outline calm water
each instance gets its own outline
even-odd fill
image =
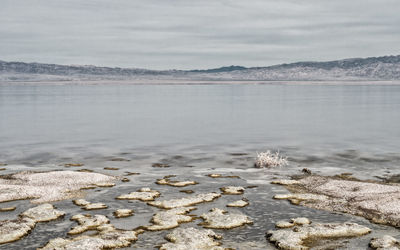
[[[274,222],[303,215],[317,222],[350,221],[365,225],[374,230],[371,234],[359,238],[347,240],[341,249],[367,249],[370,238],[384,234],[399,235],[398,230],[387,226],[371,224],[363,218],[294,206],[285,201],[271,199],[275,193],[287,193],[284,187],[269,184],[272,179],[300,173],[302,168],[307,167],[314,173],[328,175],[350,172],[359,178],[368,179],[400,174],[400,86],[390,86],[244,85],[192,86],[178,85],[160,86],[120,85],[24,86],[0,85],[0,161],[9,164],[1,174],[7,174],[26,169],[44,171],[64,168],[65,163],[74,162],[85,163],[80,169],[86,168],[102,173],[125,176],[127,170],[141,175],[127,176],[131,182],[118,182],[114,188],[99,188],[87,191],[86,199],[93,202],[105,202],[110,208],[89,212],[108,216],[113,224],[119,228],[129,229],[148,224],[153,214],[160,210],[138,201],[114,200],[117,196],[146,186],[161,191],[161,200],[185,196],[178,188],[156,185],[155,180],[166,175],[177,174],[179,180],[196,180],[199,184],[187,189],[194,189],[195,193],[219,191],[220,187],[231,185],[258,185],[246,190],[244,196],[251,203],[248,207],[227,209],[245,214],[254,220],[255,224],[226,231],[215,230],[223,236],[223,246],[241,249],[274,249],[265,238],[265,232],[274,228]],[[32,249],[45,245],[50,238],[65,237],[75,222],[68,220],[72,215],[84,212],[69,200],[54,203],[60,209],[67,212],[66,218],[47,223],[39,223],[31,234],[16,242],[0,245],[0,249]],[[289,167],[274,169],[257,169],[253,168],[255,153],[268,149],[279,150],[289,159]],[[168,231],[142,233],[132,249],[151,249],[165,242],[164,238]],[[214,207],[226,209],[225,204],[237,200],[239,196],[225,196],[214,202],[199,204],[192,214],[199,215]],[[0,220],[15,218],[23,211],[32,206],[28,201],[13,201],[1,206],[18,206],[14,212],[0,213]],[[118,208],[133,208],[136,216],[116,220],[112,213]],[[220,178],[214,179],[207,177],[208,173],[237,174],[241,179]],[[151,168],[154,162],[168,163],[170,168]],[[198,220],[181,227],[198,227]],[[118,167],[116,171],[104,170],[106,166]],[[111,161],[116,157],[122,158],[126,161]]]
[[[197,86],[156,86],[115,85],[32,86],[3,86],[0,89],[0,157],[10,159],[19,151],[26,155],[47,152],[55,152],[64,150],[81,152],[85,151],[137,149],[143,147],[162,147],[171,149],[175,146],[212,146],[252,145],[259,149],[270,148],[296,147],[307,151],[339,149],[353,149],[371,152],[397,152],[400,147],[400,86],[285,86],[281,85]]]

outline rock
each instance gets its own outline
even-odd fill
[[[107,208],[107,205],[106,205],[102,203],[92,203],[88,204],[84,206],[83,205],[83,209],[88,210],[92,210],[103,209]]]
[[[206,176],[213,178],[241,178],[238,176],[224,176],[221,174],[217,174],[213,173],[215,174],[209,174]]]
[[[84,164],[80,163],[68,163],[63,165],[66,167],[77,167],[84,166]]]
[[[330,238],[334,239],[342,237],[344,238],[348,237],[352,237],[361,236],[367,234],[372,231],[368,228],[354,223],[340,223],[312,224],[296,224],[295,221],[303,223],[306,222],[311,222],[305,218],[299,218],[295,219],[292,219],[293,228],[288,228],[268,231],[267,236],[269,241],[273,243],[280,249],[301,250],[310,248],[304,242],[311,241],[318,241],[324,239]]]
[[[0,177],[0,202],[25,199],[32,199],[31,203],[42,203],[62,200],[72,198],[81,195],[80,189],[92,187],[100,183],[111,183],[117,178],[97,173],[92,173],[72,171],[62,171],[40,172],[23,171],[15,174],[3,176]]]
[[[400,242],[393,237],[388,235],[384,235],[384,236],[377,238],[375,238],[371,239],[370,244],[369,244],[371,248],[381,250],[399,250],[400,248]]]
[[[36,222],[44,222],[54,220],[65,215],[65,212],[55,209],[53,205],[49,204],[43,204],[29,209],[21,214],[22,217],[27,217],[34,220]]]
[[[119,209],[115,211],[114,214],[115,217],[119,218],[132,216],[133,214],[133,210],[129,209]]]
[[[194,193],[194,191],[192,190],[180,190],[179,192],[190,194]]]
[[[39,222],[44,222],[54,220],[65,215],[65,212],[57,210],[50,204],[43,204],[36,207],[31,208],[19,215],[19,218],[14,220],[8,220],[0,221],[0,244],[6,243],[18,240],[29,233],[35,226]]]
[[[307,218],[303,217],[300,217],[292,219],[291,220],[290,222],[286,221],[279,221],[274,225],[278,228],[288,228],[293,227],[297,225],[304,225],[309,224],[312,222]]]
[[[108,206],[103,203],[92,203],[83,199],[76,199],[78,200],[73,200],[73,202],[74,204],[82,207],[83,209],[88,210],[104,209]]]
[[[154,163],[153,162],[152,167],[162,168],[166,168],[171,166],[170,165],[161,163]]]
[[[287,199],[296,204],[318,209],[336,212],[342,212],[360,216],[368,219],[375,223],[385,224],[400,227],[400,185],[392,185],[367,181],[351,180],[343,179],[336,177],[327,177],[312,175],[314,176],[308,176],[302,179],[295,185],[286,185],[288,189],[297,192],[292,194],[280,195],[275,195],[274,199]]]
[[[122,178],[121,181],[124,182],[130,182],[130,179],[128,178]]]
[[[69,239],[58,238],[50,240],[44,247],[38,249],[45,250],[63,249],[74,250],[98,250],[119,248],[128,247],[132,244],[131,243],[137,240],[137,235],[143,231],[139,230],[133,231],[128,230],[124,230],[116,229],[110,224],[105,224],[105,225],[97,227],[99,233],[92,236],[80,236],[75,238]]]
[[[243,199],[241,200],[237,200],[239,201],[232,202],[228,204],[227,203],[227,207],[244,207],[248,205],[249,205],[249,203],[247,199]]]
[[[28,234],[35,226],[36,222],[32,219],[25,217],[24,217],[14,220],[10,220],[0,221],[0,244],[16,241],[20,239],[24,236]]]
[[[228,213],[228,212],[221,209],[215,208],[213,208],[209,213],[205,213],[200,216],[204,221],[202,224],[205,228],[222,229],[229,229],[241,226],[246,224],[250,224],[254,223],[250,220],[250,218],[245,215],[236,213]]]
[[[104,167],[105,170],[119,170],[119,168],[115,167]]]
[[[218,235],[211,230],[201,230],[191,227],[189,228],[180,228],[176,229],[171,233],[166,236],[166,239],[170,241],[170,243],[166,243],[161,246],[159,250],[188,250],[195,249],[204,250],[208,249],[211,250],[223,250],[223,247],[219,247],[220,243],[214,240],[223,238],[219,235]]]
[[[282,179],[280,180],[275,180],[270,183],[273,184],[288,185],[292,185],[299,184],[299,181],[295,180]]]
[[[240,186],[226,186],[228,187],[224,187],[220,188],[223,193],[221,194],[235,195],[239,195],[244,193],[245,188]]]
[[[201,203],[205,202],[209,202],[221,196],[221,194],[215,193],[201,193],[203,194],[198,194],[194,196],[168,200],[158,201],[148,202],[149,205],[155,206],[161,208],[169,209],[179,207],[183,207],[190,206]]]
[[[78,225],[72,228],[68,233],[69,235],[79,234],[89,230],[98,230],[98,226],[99,227],[110,222],[108,218],[106,216],[102,215],[96,215],[82,214],[78,214],[71,217],[71,220],[77,221]]]
[[[14,206],[12,207],[4,207],[0,208],[0,212],[4,212],[13,211],[17,208]]]
[[[197,182],[193,181],[171,181],[170,178],[165,177],[162,179],[158,179],[156,182],[156,184],[163,185],[167,185],[177,187],[184,187],[190,185],[194,185],[198,184]]]
[[[153,225],[147,226],[145,227],[147,230],[154,231],[171,229],[179,226],[180,223],[190,222],[194,220],[194,217],[186,215],[186,214],[195,209],[194,207],[182,207],[178,208],[174,208],[166,211],[161,211],[157,213],[153,216],[152,221]]]
[[[128,194],[124,194],[117,197],[116,199],[118,199],[125,200],[123,199],[132,200],[151,201],[153,201],[155,198],[160,196],[160,192],[153,190],[152,190],[149,188],[143,188],[136,192],[132,192]]]

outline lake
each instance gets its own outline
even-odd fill
[[[122,176],[128,171],[137,172],[141,175],[129,176],[131,182],[121,183],[110,189],[98,188],[88,192],[87,200],[106,202],[110,209],[95,211],[111,218],[115,208],[133,207],[137,215],[124,219],[112,219],[112,223],[118,227],[128,229],[147,224],[157,209],[144,203],[115,200],[115,196],[147,186],[161,191],[163,199],[179,197],[186,194],[171,191],[175,188],[156,185],[153,181],[166,175],[177,174],[179,179],[199,181],[193,189],[197,192],[217,191],[224,185],[258,186],[246,189],[245,196],[251,204],[245,208],[231,208],[248,215],[255,221],[253,225],[226,231],[217,231],[224,236],[223,245],[237,247],[236,243],[245,241],[240,249],[267,249],[273,247],[265,239],[265,232],[273,228],[277,220],[303,216],[322,222],[352,221],[373,228],[374,233],[359,240],[349,240],[351,247],[367,246],[370,237],[398,232],[391,227],[372,224],[360,217],[331,213],[292,205],[285,201],[272,200],[274,194],[288,192],[282,187],[269,184],[272,179],[297,174],[305,167],[318,174],[331,175],[348,172],[361,179],[376,179],[400,173],[400,85],[349,84],[323,85],[290,83],[286,84],[202,85],[131,85],[121,84],[73,85],[63,84],[22,85],[0,84],[0,162],[8,164],[2,174],[7,174],[22,170],[63,170],[66,163],[82,163],[84,168],[104,173]],[[64,237],[74,222],[67,220],[38,224],[32,234],[14,243],[0,245],[0,249],[41,247],[52,237]],[[273,169],[257,169],[253,167],[256,153],[267,150],[278,151],[289,159],[289,167]],[[132,247],[142,249],[153,249],[154,245],[164,243],[165,231],[144,233]],[[212,203],[200,204],[194,213],[198,215],[215,206],[223,208],[227,201],[235,201],[235,197],[231,196]],[[10,218],[32,206],[28,201],[13,201],[8,204],[19,207],[13,212],[0,214],[0,219]],[[55,203],[57,207],[67,212],[68,216],[81,212],[70,200]],[[207,177],[208,173],[238,174],[242,179],[214,179]],[[170,168],[153,168],[152,163],[169,164]],[[198,221],[181,226],[197,226]],[[114,167],[119,169],[111,171],[103,167]]]

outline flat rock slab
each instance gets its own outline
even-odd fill
[[[191,227],[189,228],[180,228],[176,229],[171,233],[166,236],[166,239],[170,241],[170,243],[166,243],[161,246],[159,250],[183,250],[196,249],[207,250],[205,249],[214,250],[224,250],[225,248],[218,246],[221,244],[215,240],[223,238],[211,230],[201,230]]]
[[[122,218],[132,216],[134,212],[132,209],[118,209],[113,213],[116,218]]]
[[[198,194],[193,196],[174,199],[169,200],[157,201],[148,202],[149,205],[155,206],[160,208],[169,209],[173,208],[190,206],[201,203],[206,202],[210,202],[217,198],[218,198],[222,195],[218,193],[201,193],[203,194]]]
[[[167,177],[162,178],[164,179],[158,179],[156,182],[156,184],[163,185],[167,185],[175,187],[183,187],[191,185],[195,185],[198,184],[197,182],[193,181],[174,181]]]
[[[36,223],[33,219],[27,218],[21,218],[14,220],[10,220],[0,221],[0,244],[16,241],[22,238],[22,237],[26,235],[35,227]]]
[[[154,231],[165,230],[174,228],[178,227],[180,223],[190,222],[194,220],[194,217],[186,214],[195,209],[194,207],[181,207],[179,208],[175,208],[165,211],[161,211],[157,213],[153,216],[152,221],[153,225],[147,226],[145,228],[150,231]]]
[[[45,250],[63,249],[78,250],[98,250],[119,248],[128,247],[132,244],[131,243],[137,240],[137,235],[143,231],[135,231],[115,229],[111,224],[105,224],[107,225],[100,226],[96,229],[99,231],[96,235],[90,236],[85,235],[70,239],[58,238],[53,239],[48,242],[44,247],[38,249]]]
[[[77,221],[78,225],[72,228],[68,233],[69,235],[79,234],[89,230],[98,230],[100,226],[102,226],[109,223],[110,222],[108,218],[106,216],[102,215],[96,215],[82,214],[78,214],[71,217],[71,220]]]
[[[375,238],[371,239],[370,244],[369,244],[371,248],[381,250],[399,250],[400,248],[400,242],[396,239],[393,237],[388,235],[384,235],[384,236],[377,238]]]
[[[224,187],[220,188],[223,193],[221,194],[235,195],[239,195],[244,193],[245,189],[244,187],[238,186],[226,186],[228,187]]]
[[[221,229],[229,229],[241,226],[247,224],[251,224],[253,223],[251,219],[247,216],[243,214],[235,213],[228,213],[228,212],[221,209],[215,208],[208,213],[202,214],[200,217],[205,221],[201,224],[206,228]]]
[[[104,184],[112,185],[116,178],[111,176],[97,173],[93,173],[72,171],[62,171],[40,172],[24,171],[16,174],[0,176],[0,202],[24,199],[32,199],[31,203],[42,203],[67,199],[72,198],[78,195],[78,191],[85,188],[95,187],[97,184],[106,185]]]
[[[300,218],[296,221],[301,222],[308,222],[304,224],[295,223],[293,219],[291,222],[292,226],[288,228],[268,231],[267,236],[268,240],[276,245],[279,249],[298,250],[304,250],[310,248],[306,245],[306,241],[317,242],[321,240],[330,238],[335,239],[341,238],[361,236],[367,234],[372,231],[367,227],[353,223],[344,223],[308,224],[309,221],[302,218]]]
[[[290,182],[280,182],[284,185],[293,193],[273,196],[277,199],[288,199],[293,203],[313,208],[337,212],[343,212],[364,217],[376,223],[386,224],[398,227],[400,227],[400,186],[396,184],[386,184],[373,182],[346,180],[333,177],[314,176],[310,176],[299,180],[293,184]]]
[[[43,204],[36,207],[31,208],[24,212],[20,214],[18,219],[12,220],[8,220],[0,221],[0,244],[11,242],[18,240],[29,233],[35,227],[36,223],[41,222],[45,222],[49,221],[54,220],[65,215],[65,212],[55,209],[53,205],[49,204]]]
[[[20,216],[25,217],[31,218],[32,219],[36,222],[44,222],[54,220],[65,215],[65,212],[55,209],[53,205],[49,204],[43,204],[29,209],[21,214]]]
[[[160,196],[160,192],[156,191],[157,190],[152,190],[149,188],[143,188],[138,191],[129,193],[130,194],[124,194],[117,197],[116,199],[125,200],[134,200],[149,201],[153,201],[155,198]]]

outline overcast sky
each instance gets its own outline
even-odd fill
[[[315,60],[322,61],[353,57],[362,57],[400,54],[400,0],[219,0],[141,0],[0,0],[0,60],[70,64],[90,64],[104,66],[134,67],[156,69],[183,69],[210,68],[231,65],[256,66],[266,66],[280,63]]]

